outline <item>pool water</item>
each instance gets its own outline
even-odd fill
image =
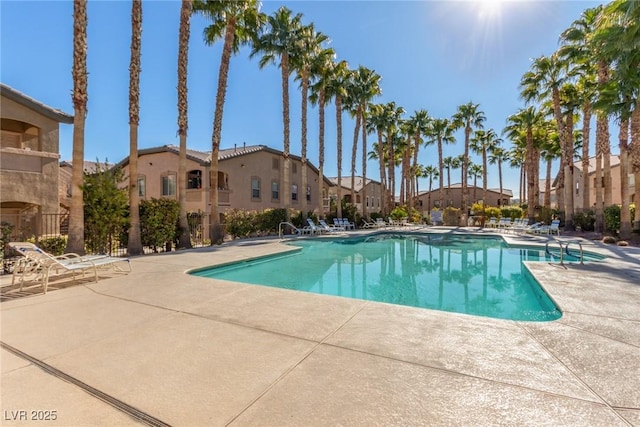
[[[410,235],[383,234],[366,237],[340,240],[310,239],[290,243],[302,249],[293,253],[196,271],[191,274],[204,277],[353,298],[505,319],[533,321],[547,321],[561,318],[561,312],[524,266],[522,261],[558,261],[557,255],[546,253],[543,247],[510,247],[499,237],[432,234]],[[570,262],[576,259],[564,254],[564,262]]]

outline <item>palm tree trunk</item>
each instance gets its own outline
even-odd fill
[[[603,159],[604,202],[601,209],[612,204],[612,197],[610,159],[610,139],[608,117],[605,113],[599,113],[597,118],[596,137],[596,143],[600,148]],[[609,68],[606,62],[600,60],[597,65],[597,82],[599,87],[602,87],[608,83],[609,79]]]
[[[631,116],[631,123],[630,127],[631,139],[631,169],[634,174],[635,192],[635,213],[633,230],[640,230],[640,99],[636,101],[636,105]]]
[[[463,161],[461,166],[462,170],[462,212],[461,211],[462,217],[461,219],[463,224],[467,224],[468,209],[469,207],[467,177],[468,170],[469,164],[469,147],[470,135],[472,130],[469,124],[465,128],[465,144]]]
[[[395,154],[394,145],[390,129],[387,132],[388,157],[387,162],[389,180],[389,190],[390,194],[389,199],[388,212],[390,212],[394,209],[395,205]]]
[[[324,217],[323,182],[323,172],[325,152],[325,144],[324,140],[325,126],[325,93],[324,89],[321,89],[318,97],[319,121],[319,148],[318,171],[318,217]]]
[[[604,215],[603,192],[603,172],[602,168],[603,156],[601,152],[601,147],[598,146],[596,156],[596,168],[595,199],[596,199],[595,208],[596,215],[595,230],[597,232],[602,233],[604,229]]]
[[[630,214],[629,185],[629,151],[628,140],[630,121],[628,120],[624,120],[620,123],[619,134],[620,160],[621,202],[620,223],[619,237],[623,240],[627,240],[631,238],[632,227]]]
[[[573,112],[568,112],[565,131],[567,132],[565,139],[564,171],[565,186],[565,222],[564,226],[566,230],[574,230],[573,224],[574,204],[574,195],[575,193],[573,179],[573,159],[574,151],[573,128]]]
[[[356,164],[358,143],[361,121],[361,112],[362,108],[359,104],[356,111],[356,119],[355,123],[352,149],[351,166],[351,192],[350,190],[351,203],[356,207],[355,180]],[[352,219],[355,221],[355,218]]]
[[[443,210],[444,204],[444,199],[443,180],[444,172],[443,157],[443,153],[442,140],[438,136],[437,146],[438,144],[438,151],[439,165],[438,163],[439,171],[439,208]]]
[[[337,217],[340,218],[342,217],[342,184],[341,180],[342,176],[341,170],[342,164],[342,99],[340,95],[336,95],[335,101],[336,107],[337,138],[337,175],[338,180],[337,191]]]
[[[548,158],[547,163],[545,179],[545,192],[544,197],[543,204],[547,209],[551,209],[551,187],[552,165],[552,160]]]
[[[498,160],[498,164],[499,180],[500,196],[499,196],[501,201],[500,204],[501,205],[503,204],[502,199],[503,201],[503,187],[502,168],[502,162],[499,158]]]
[[[301,93],[302,98],[301,102],[302,106],[301,131],[301,165],[302,169],[301,174],[301,212],[303,220],[306,220],[307,216],[307,183],[308,179],[307,174],[307,107],[309,76],[308,66],[305,66],[302,75],[301,87],[302,95]]]
[[[84,140],[85,122],[87,111],[86,107],[88,99],[87,88],[87,67],[86,63],[87,41],[87,0],[74,0],[73,17],[73,66],[72,70],[73,80],[73,86],[72,100],[74,107],[73,143],[72,166],[72,193],[70,205],[69,224],[69,237],[65,251],[84,254],[84,223],[83,192],[82,188],[84,177]]]
[[[141,244],[139,209],[140,202],[139,198],[138,179],[138,134],[139,112],[139,91],[141,53],[142,9],[142,4],[141,0],[133,0],[132,5],[132,28],[130,74],[129,105],[130,143],[129,174],[130,221],[127,250],[129,255],[139,255],[143,253],[142,242]]]
[[[483,171],[483,200],[482,204],[483,210],[483,215],[484,213],[484,209],[486,205],[487,195],[487,152],[486,148],[483,147],[482,153]]]
[[[362,216],[366,219],[368,214],[367,209],[366,197],[367,175],[367,127],[366,118],[364,114],[364,107],[361,111],[362,137],[363,146],[362,151],[362,165],[363,185],[361,191],[362,212]]]
[[[180,140],[179,169],[178,179],[179,187],[179,202],[180,206],[179,217],[179,222],[180,232],[178,244],[178,248],[184,249],[192,247],[186,207],[186,159],[188,120],[187,75],[188,53],[188,46],[190,33],[191,0],[182,0],[180,16],[179,41],[178,62],[178,132]]]
[[[210,203],[211,207],[210,218],[210,237],[212,244],[222,243],[224,235],[220,221],[218,199],[218,159],[221,139],[222,121],[227,84],[229,67],[235,35],[236,20],[235,16],[230,16],[226,26],[224,42],[218,76],[218,83],[216,97],[216,106],[214,116],[212,142],[212,149],[210,171]]]
[[[386,173],[384,157],[383,138],[381,129],[377,131],[378,139],[377,146],[379,165],[380,178],[382,186],[382,196],[381,194],[382,202],[381,211],[386,214],[387,199],[388,191],[386,183],[387,178]]]
[[[590,125],[592,113],[590,102],[585,102],[583,106],[583,136],[582,159],[582,181],[581,185],[582,201],[582,211],[587,212],[590,208],[590,197],[589,166],[589,156],[590,134]]]
[[[284,163],[283,170],[283,183],[284,191],[283,206],[286,212],[286,220],[290,221],[291,192],[290,173],[290,128],[289,105],[289,56],[285,53],[281,55],[281,69],[282,91],[283,113],[284,137],[283,147],[284,145],[283,154]]]

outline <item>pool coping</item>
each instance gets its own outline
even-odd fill
[[[632,373],[640,371],[640,264],[640,249],[614,248],[589,241],[589,248],[608,255],[606,262],[562,267],[536,262],[530,271],[567,310],[560,320],[541,323],[502,320],[270,288],[242,285],[184,275],[184,271],[211,263],[212,258],[226,262],[285,251],[277,239],[229,242],[223,246],[132,258],[133,272],[128,275],[105,274],[97,284],[86,281],[67,287],[52,282],[49,294],[0,303],[2,342],[172,425],[344,425],[395,424],[465,425],[494,424],[631,425],[640,423],[640,387]],[[2,411],[44,408],[56,409],[63,424],[134,425],[140,421],[37,367],[2,348]],[[548,241],[547,237],[508,236],[501,233],[506,239]],[[11,419],[2,425],[25,425]]]

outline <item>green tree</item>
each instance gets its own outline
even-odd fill
[[[72,168],[72,182],[69,224],[69,237],[66,252],[84,254],[84,220],[82,187],[84,174],[84,136],[88,97],[87,88],[87,76],[88,76],[86,59],[87,55],[87,0],[75,0],[73,11],[73,65],[72,69],[73,85],[72,100],[74,107]]]
[[[301,14],[292,15],[292,11],[282,5],[273,15],[268,16],[265,28],[261,35],[256,39],[250,56],[252,57],[258,54],[262,54],[259,63],[261,69],[267,65],[277,63],[281,71],[281,78],[283,113],[283,183],[284,190],[283,207],[288,213],[291,202],[290,155],[289,77],[293,70],[291,65],[297,61],[295,57],[299,52],[298,48],[302,35]]]
[[[237,0],[233,1],[219,0],[193,0],[193,10],[212,21],[211,25],[207,26],[204,31],[204,42],[210,45],[223,37],[224,41],[219,69],[213,122],[212,141],[212,149],[210,169],[210,238],[213,243],[222,241],[222,230],[218,207],[218,157],[221,141],[223,112],[226,94],[229,68],[231,56],[239,51],[240,46],[255,40],[266,17],[258,11],[260,3],[256,0]]]
[[[129,135],[130,139],[129,168],[129,189],[130,221],[127,251],[129,255],[139,255],[143,253],[140,231],[139,206],[140,202],[138,183],[138,138],[140,83],[141,61],[142,12],[142,0],[132,0],[132,7],[131,20],[132,26],[131,41],[131,45],[129,93]]]
[[[178,81],[177,91],[178,99],[178,133],[180,141],[178,185],[180,211],[179,216],[180,232],[178,244],[178,248],[192,248],[186,208],[186,162],[188,119],[187,74],[188,56],[188,48],[190,36],[190,19],[192,12],[192,0],[182,0],[181,6],[179,26],[178,59],[178,69],[177,67]]]
[[[123,171],[117,168],[110,168],[106,162],[102,164],[98,161],[96,172],[85,175],[83,187],[83,195],[85,226],[85,241],[87,249],[93,254],[109,254],[120,245],[118,238],[122,235],[127,223],[128,199],[127,190],[121,188],[121,184],[125,181]]]
[[[431,123],[427,131],[427,142],[436,142],[438,150],[438,173],[440,177],[444,176],[443,144],[451,144],[455,143],[455,138],[453,134],[455,129],[448,119],[434,119]],[[439,201],[440,207],[444,206],[444,201],[443,180],[439,179]]]
[[[457,111],[453,117],[453,123],[456,128],[463,128],[465,137],[463,158],[461,168],[462,166],[462,220],[466,225],[467,216],[469,207],[468,198],[467,174],[469,163],[469,149],[471,133],[474,129],[482,129],[486,118],[484,114],[479,108],[479,104],[474,104],[473,101],[459,106]]]

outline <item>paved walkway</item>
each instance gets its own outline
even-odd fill
[[[120,426],[141,424],[186,426],[445,425],[617,426],[640,425],[640,250],[583,241],[587,249],[607,253],[607,262],[563,267],[546,263],[528,263],[529,268],[563,310],[563,318],[551,323],[516,322],[212,280],[183,274],[187,269],[289,250],[275,239],[237,242],[217,247],[134,258],[132,274],[108,274],[96,284],[85,279],[72,286],[68,280],[51,282],[48,293],[19,298],[1,303],[1,425]],[[511,242],[545,241],[538,238],[507,235]]]

